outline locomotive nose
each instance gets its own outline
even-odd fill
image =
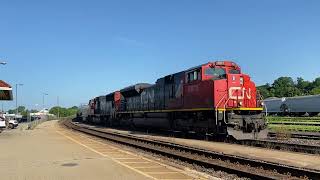
[[[268,132],[267,127],[266,129],[267,124],[265,123],[264,116],[263,114],[251,115],[244,115],[230,114],[228,118],[229,118],[229,124],[227,128],[228,134],[238,140],[245,139],[263,139],[267,138]]]

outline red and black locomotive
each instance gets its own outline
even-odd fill
[[[233,62],[227,61],[220,61],[216,62],[211,62],[160,78],[153,84],[142,83],[130,86],[110,94],[97,97],[89,101],[89,108],[82,119],[94,123],[98,123],[108,126],[121,126],[145,128],[151,128],[195,133],[216,136],[232,136],[237,139],[250,139],[258,137],[262,138],[266,136],[267,127],[264,115],[261,100],[258,98],[255,84],[251,81],[249,76],[242,73],[240,67]]]

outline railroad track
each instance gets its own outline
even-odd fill
[[[314,154],[320,154],[320,146],[316,146],[310,145],[300,144],[280,142],[275,141],[271,140],[241,140],[236,142],[239,144],[246,145],[250,146],[266,148],[274,149],[279,150],[283,150],[288,151],[305,153]]]
[[[148,139],[127,134],[123,134],[115,132],[107,132],[92,128],[80,126],[75,124],[70,121],[65,121],[63,123],[66,127],[74,130],[110,141],[142,150],[177,160],[209,169],[213,169],[216,171],[220,170],[231,174],[235,174],[241,177],[245,177],[253,179],[286,179],[294,177],[297,178],[301,178],[318,179],[320,176],[320,171],[306,169],[263,161],[256,160],[238,156],[228,155],[222,153],[210,151],[207,150],[159,140]]]
[[[320,133],[303,133],[293,132],[295,133],[290,133],[287,135],[291,138],[303,139],[314,140],[320,140]],[[280,134],[275,132],[269,132],[268,135],[269,137],[273,137],[282,136],[280,132]]]

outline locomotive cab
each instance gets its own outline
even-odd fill
[[[208,63],[202,66],[201,69],[196,69],[187,75],[187,80],[198,77],[201,81],[209,81],[213,82],[213,108],[215,112],[215,122],[216,132],[223,134],[227,130],[227,134],[237,139],[243,139],[266,138],[267,136],[266,123],[264,115],[261,110],[263,110],[260,99],[257,99],[256,87],[248,75],[242,73],[240,68],[236,63],[228,61],[220,61],[216,62]]]

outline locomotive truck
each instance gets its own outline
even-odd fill
[[[134,128],[147,128],[185,132],[189,132],[217,137],[222,137],[231,136],[237,139],[244,139],[265,138],[267,135],[267,126],[264,115],[262,105],[262,101],[257,94],[256,86],[251,80],[249,76],[241,72],[241,68],[235,63],[230,61],[219,61],[215,62],[211,62],[159,78],[155,84],[141,83],[130,86],[106,95],[99,96],[90,100],[87,109],[83,109],[79,114],[79,118],[84,121],[91,123],[102,124],[109,127],[120,126],[124,126]]]

